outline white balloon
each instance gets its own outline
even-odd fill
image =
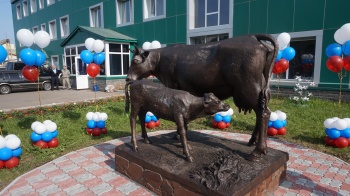
[[[45,125],[50,124],[48,123],[52,123],[52,121],[50,120],[46,120],[42,123]]]
[[[50,132],[55,132],[53,131],[57,130],[57,124],[53,122],[49,122],[51,123],[45,124],[46,126],[46,130]]]
[[[155,115],[151,112],[150,112],[145,113],[149,116],[153,116]]]
[[[274,121],[278,119],[278,116],[276,112],[271,112],[270,117],[270,121]]]
[[[149,49],[154,49],[161,48],[161,45],[159,41],[155,40],[153,41],[152,42]]]
[[[335,121],[341,118],[335,117],[331,118]]]
[[[5,140],[9,140],[11,138],[19,138],[17,136],[13,134],[10,134],[6,136],[5,139]]]
[[[109,116],[105,113],[101,113],[100,116],[100,117],[102,121],[106,121],[108,117]]]
[[[232,108],[231,108],[227,111],[228,115],[232,116],[234,112]]]
[[[335,32],[334,37],[335,41],[340,44],[341,44],[341,45],[345,43],[346,40],[343,39],[340,34],[340,29],[339,29]]]
[[[88,120],[92,120],[92,118],[94,114],[94,112],[88,112],[86,115],[86,119]]]
[[[37,134],[41,134],[45,132],[46,130],[46,126],[42,123],[38,124],[37,126],[35,126],[34,130]]]
[[[85,46],[89,51],[93,51],[93,44],[95,40],[96,39],[91,38],[87,38],[85,41]]]
[[[8,148],[13,150],[18,148],[19,147],[20,147],[21,142],[19,138],[16,136],[17,137],[12,137],[7,140],[6,141],[6,145],[4,145]]]
[[[148,42],[144,42],[142,46],[142,49],[146,50],[150,49],[151,43],[147,41]]]
[[[227,111],[223,111],[221,112],[216,113],[220,115],[222,116],[224,116],[228,115],[228,112]]]
[[[344,119],[347,123],[347,128],[350,128],[350,118],[344,118],[343,121]]]
[[[100,121],[100,116],[99,115],[95,113],[95,115],[94,113],[92,119],[96,122]]]
[[[287,116],[286,113],[285,113],[281,111],[277,111],[278,119],[284,121],[282,120],[286,120]]]
[[[339,31],[339,36],[340,34],[341,39],[345,41],[344,43],[349,40],[350,40],[350,23],[347,23],[345,24],[341,27]]]
[[[34,36],[32,32],[27,29],[21,29],[17,32],[16,36],[19,42],[24,46],[31,47],[34,42]]]
[[[343,129],[347,128],[347,121],[346,121],[342,119],[339,119],[337,120],[333,123],[336,129],[341,130],[345,130]]]
[[[323,123],[326,128],[331,129],[329,128],[334,128],[333,125],[334,120],[331,118],[329,118],[325,120],[324,123]]]
[[[278,34],[277,41],[279,45],[279,50],[282,50],[286,48],[290,42],[291,37],[290,36],[288,33],[285,32],[281,33],[279,36]]]
[[[34,132],[35,125],[36,126],[42,122],[36,121],[31,124],[31,128]]]
[[[92,49],[97,53],[99,53],[103,51],[104,49],[104,45],[103,41],[102,41],[98,39],[93,42],[93,46]]]
[[[0,149],[4,147],[5,147],[6,143],[6,142],[5,138],[1,135],[0,136]]]
[[[41,48],[45,48],[46,47],[50,44],[50,39],[51,41],[50,35],[45,31],[41,31],[43,30],[36,32],[34,36],[34,40],[36,45],[37,45]]]

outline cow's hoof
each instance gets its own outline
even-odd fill
[[[145,143],[150,144],[152,143],[148,138],[144,138]]]
[[[191,156],[187,156],[186,159],[188,162],[193,162],[193,157]]]
[[[134,146],[133,149],[134,152],[137,152],[138,151],[138,147],[136,146]]]
[[[180,140],[180,136],[177,132],[173,137],[174,140]]]
[[[255,149],[247,158],[247,160],[254,162],[258,162],[262,159],[261,158],[262,153]]]
[[[255,140],[251,138],[248,143],[247,146],[252,146],[256,144],[256,141]]]

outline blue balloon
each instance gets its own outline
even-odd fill
[[[339,138],[341,134],[340,131],[335,128],[330,128],[332,129],[326,129],[326,133],[331,139],[335,139]]]
[[[277,129],[279,129],[283,127],[283,122],[280,120],[277,120],[273,121],[273,127]]]
[[[21,59],[26,65],[31,66],[35,65],[36,61],[37,53],[33,50],[29,48],[27,48],[23,49],[20,53],[20,57]]]
[[[227,116],[223,116],[222,119],[225,123],[229,123],[231,120],[231,116],[229,115],[225,115]]]
[[[6,58],[8,54],[5,48],[1,45],[0,46],[0,63],[2,63]]]
[[[219,122],[223,120],[222,116],[219,114],[215,114],[214,116],[214,120],[217,122]]]
[[[341,136],[342,137],[343,137],[347,139],[350,138],[350,128],[347,128],[345,129],[341,131],[340,130]]]
[[[282,122],[283,124],[283,126],[284,128],[287,124],[287,122],[288,121],[284,120]]]
[[[282,52],[283,51],[279,50],[277,55],[276,58],[275,62],[276,62],[282,58]]]
[[[286,59],[288,61],[292,60],[295,56],[295,52],[294,48],[290,47],[288,47],[284,49],[282,53],[282,58]]]
[[[55,138],[56,138],[58,134],[58,130],[54,130],[56,131],[52,132],[52,137]]]
[[[147,123],[151,121],[151,117],[150,116],[146,114],[145,119],[146,124]]]
[[[93,120],[89,120],[87,123],[87,127],[91,129],[95,128],[96,126],[96,122]]]
[[[105,54],[102,52],[98,53],[94,53],[93,57],[93,61],[97,64],[99,65],[103,63],[105,60]]]
[[[349,55],[350,53],[350,40],[347,41],[343,44],[341,48],[342,51],[345,55]]]
[[[12,150],[12,156],[17,157],[19,157],[22,153],[22,149],[20,146],[19,148]]]
[[[5,161],[9,160],[13,155],[12,154],[12,150],[6,147],[2,148],[0,150],[0,160]]]
[[[334,43],[329,45],[328,45],[326,49],[326,54],[328,57],[335,56],[341,56],[342,52],[342,46],[341,48],[340,44]]]
[[[87,64],[90,64],[93,60],[93,54],[88,50],[84,50],[80,53],[80,57],[83,62]]]
[[[32,142],[36,142],[40,140],[41,140],[42,137],[41,134],[37,134],[37,133],[33,131],[30,136],[30,137],[32,141]]]
[[[46,59],[46,58],[45,54],[41,51],[37,50],[35,50],[36,54],[36,61],[35,65],[39,66],[43,65]]]
[[[106,122],[101,120],[97,122],[96,125],[97,127],[101,129],[105,127],[106,126]]]
[[[157,122],[158,121],[157,117],[153,115],[152,117],[151,115],[151,121]]]
[[[46,132],[42,133],[42,140],[46,142],[48,142],[52,140],[53,139],[52,134],[52,133],[48,131],[44,131]]]
[[[269,120],[268,125],[268,127],[272,127],[273,123],[273,121]]]

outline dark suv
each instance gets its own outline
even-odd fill
[[[38,89],[38,83],[40,88],[40,89],[47,90],[51,90],[51,77],[49,76],[40,76],[39,79],[39,83],[38,81],[34,82],[31,82],[24,78],[24,77],[21,70],[0,70],[0,94],[8,94],[14,91],[22,91],[33,90]]]

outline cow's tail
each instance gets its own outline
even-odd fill
[[[130,100],[129,97],[129,87],[132,82],[127,82],[125,85],[125,112],[128,113],[129,111]]]

